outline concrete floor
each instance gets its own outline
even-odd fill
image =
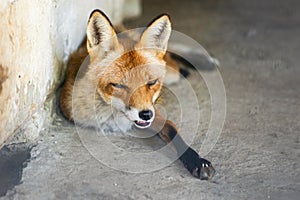
[[[160,170],[147,173],[129,173],[107,167],[97,160],[84,148],[74,127],[57,116],[54,124],[45,128],[37,144],[31,151],[31,160],[24,169],[21,183],[9,191],[2,199],[276,199],[300,199],[300,148],[299,144],[300,132],[300,70],[298,62],[300,49],[300,14],[298,10],[300,2],[296,0],[263,0],[244,1],[232,0],[191,0],[187,1],[173,0],[153,0],[144,2],[144,13],[141,18],[127,22],[128,27],[143,26],[159,13],[167,12],[171,15],[174,29],[192,37],[218,58],[221,64],[220,71],[225,85],[227,97],[227,113],[224,128],[214,147],[205,157],[212,161],[218,173],[211,181],[200,181],[190,176],[181,163],[177,161]],[[194,88],[200,107],[200,127],[192,145],[196,150],[200,150],[208,125],[211,114],[210,99],[205,83],[199,75],[192,73],[188,80]],[[144,143],[152,144],[155,139],[145,141],[123,137],[111,139],[117,144],[133,151],[144,151]],[[167,99],[164,103],[171,119],[177,120],[177,106],[172,104],[172,95],[166,92]],[[183,96],[185,92],[180,83],[171,87],[171,89],[181,89]],[[189,125],[194,119],[188,119],[184,121]],[[113,160],[114,155],[105,155]]]

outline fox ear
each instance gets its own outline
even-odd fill
[[[99,56],[103,57],[104,56],[110,51],[112,51],[116,49],[119,45],[119,44],[116,33],[110,21],[106,15],[102,12],[99,10],[94,10],[91,14],[87,27],[87,47],[88,51],[91,56]]]
[[[139,48],[148,48],[152,49],[157,53],[162,53],[164,54],[166,52],[167,48],[168,41],[171,34],[171,26],[170,17],[166,14],[162,14],[152,21],[142,34],[139,42],[136,47]]]

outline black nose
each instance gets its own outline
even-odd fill
[[[145,120],[150,120],[153,116],[153,112],[150,110],[144,110],[140,112],[139,113],[139,117],[144,120],[147,121]]]

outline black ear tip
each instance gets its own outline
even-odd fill
[[[164,16],[168,17],[169,20],[171,20],[171,18],[169,14],[168,13],[165,13],[161,14],[161,16]]]
[[[89,17],[89,20],[95,13],[99,13],[102,14],[104,12],[100,11],[102,10],[96,9],[92,11]]]
[[[163,13],[159,15],[150,22],[147,27],[148,27],[152,24],[157,20],[162,17],[165,16],[167,17],[170,22],[171,20],[171,18],[169,14],[167,13]]]
[[[92,11],[89,17],[90,20],[91,18],[95,13],[99,13],[101,15],[108,21],[111,26],[112,26],[112,24],[110,20],[106,14],[102,11],[98,9],[96,9]]]
[[[102,11],[98,9],[96,9],[92,11],[89,17],[90,18],[96,13],[98,13],[102,15],[104,17],[109,20],[109,19],[106,14]]]
[[[164,16],[166,16],[170,21],[171,19],[171,18],[169,14],[167,13],[163,13],[159,15],[154,19],[154,20],[158,19]]]

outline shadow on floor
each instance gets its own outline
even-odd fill
[[[13,145],[8,145],[3,147],[0,151],[0,197],[6,195],[7,191],[13,188],[14,186],[19,184],[21,180],[22,176],[23,168],[25,168],[30,158],[30,154],[31,148],[24,144],[17,144]]]

